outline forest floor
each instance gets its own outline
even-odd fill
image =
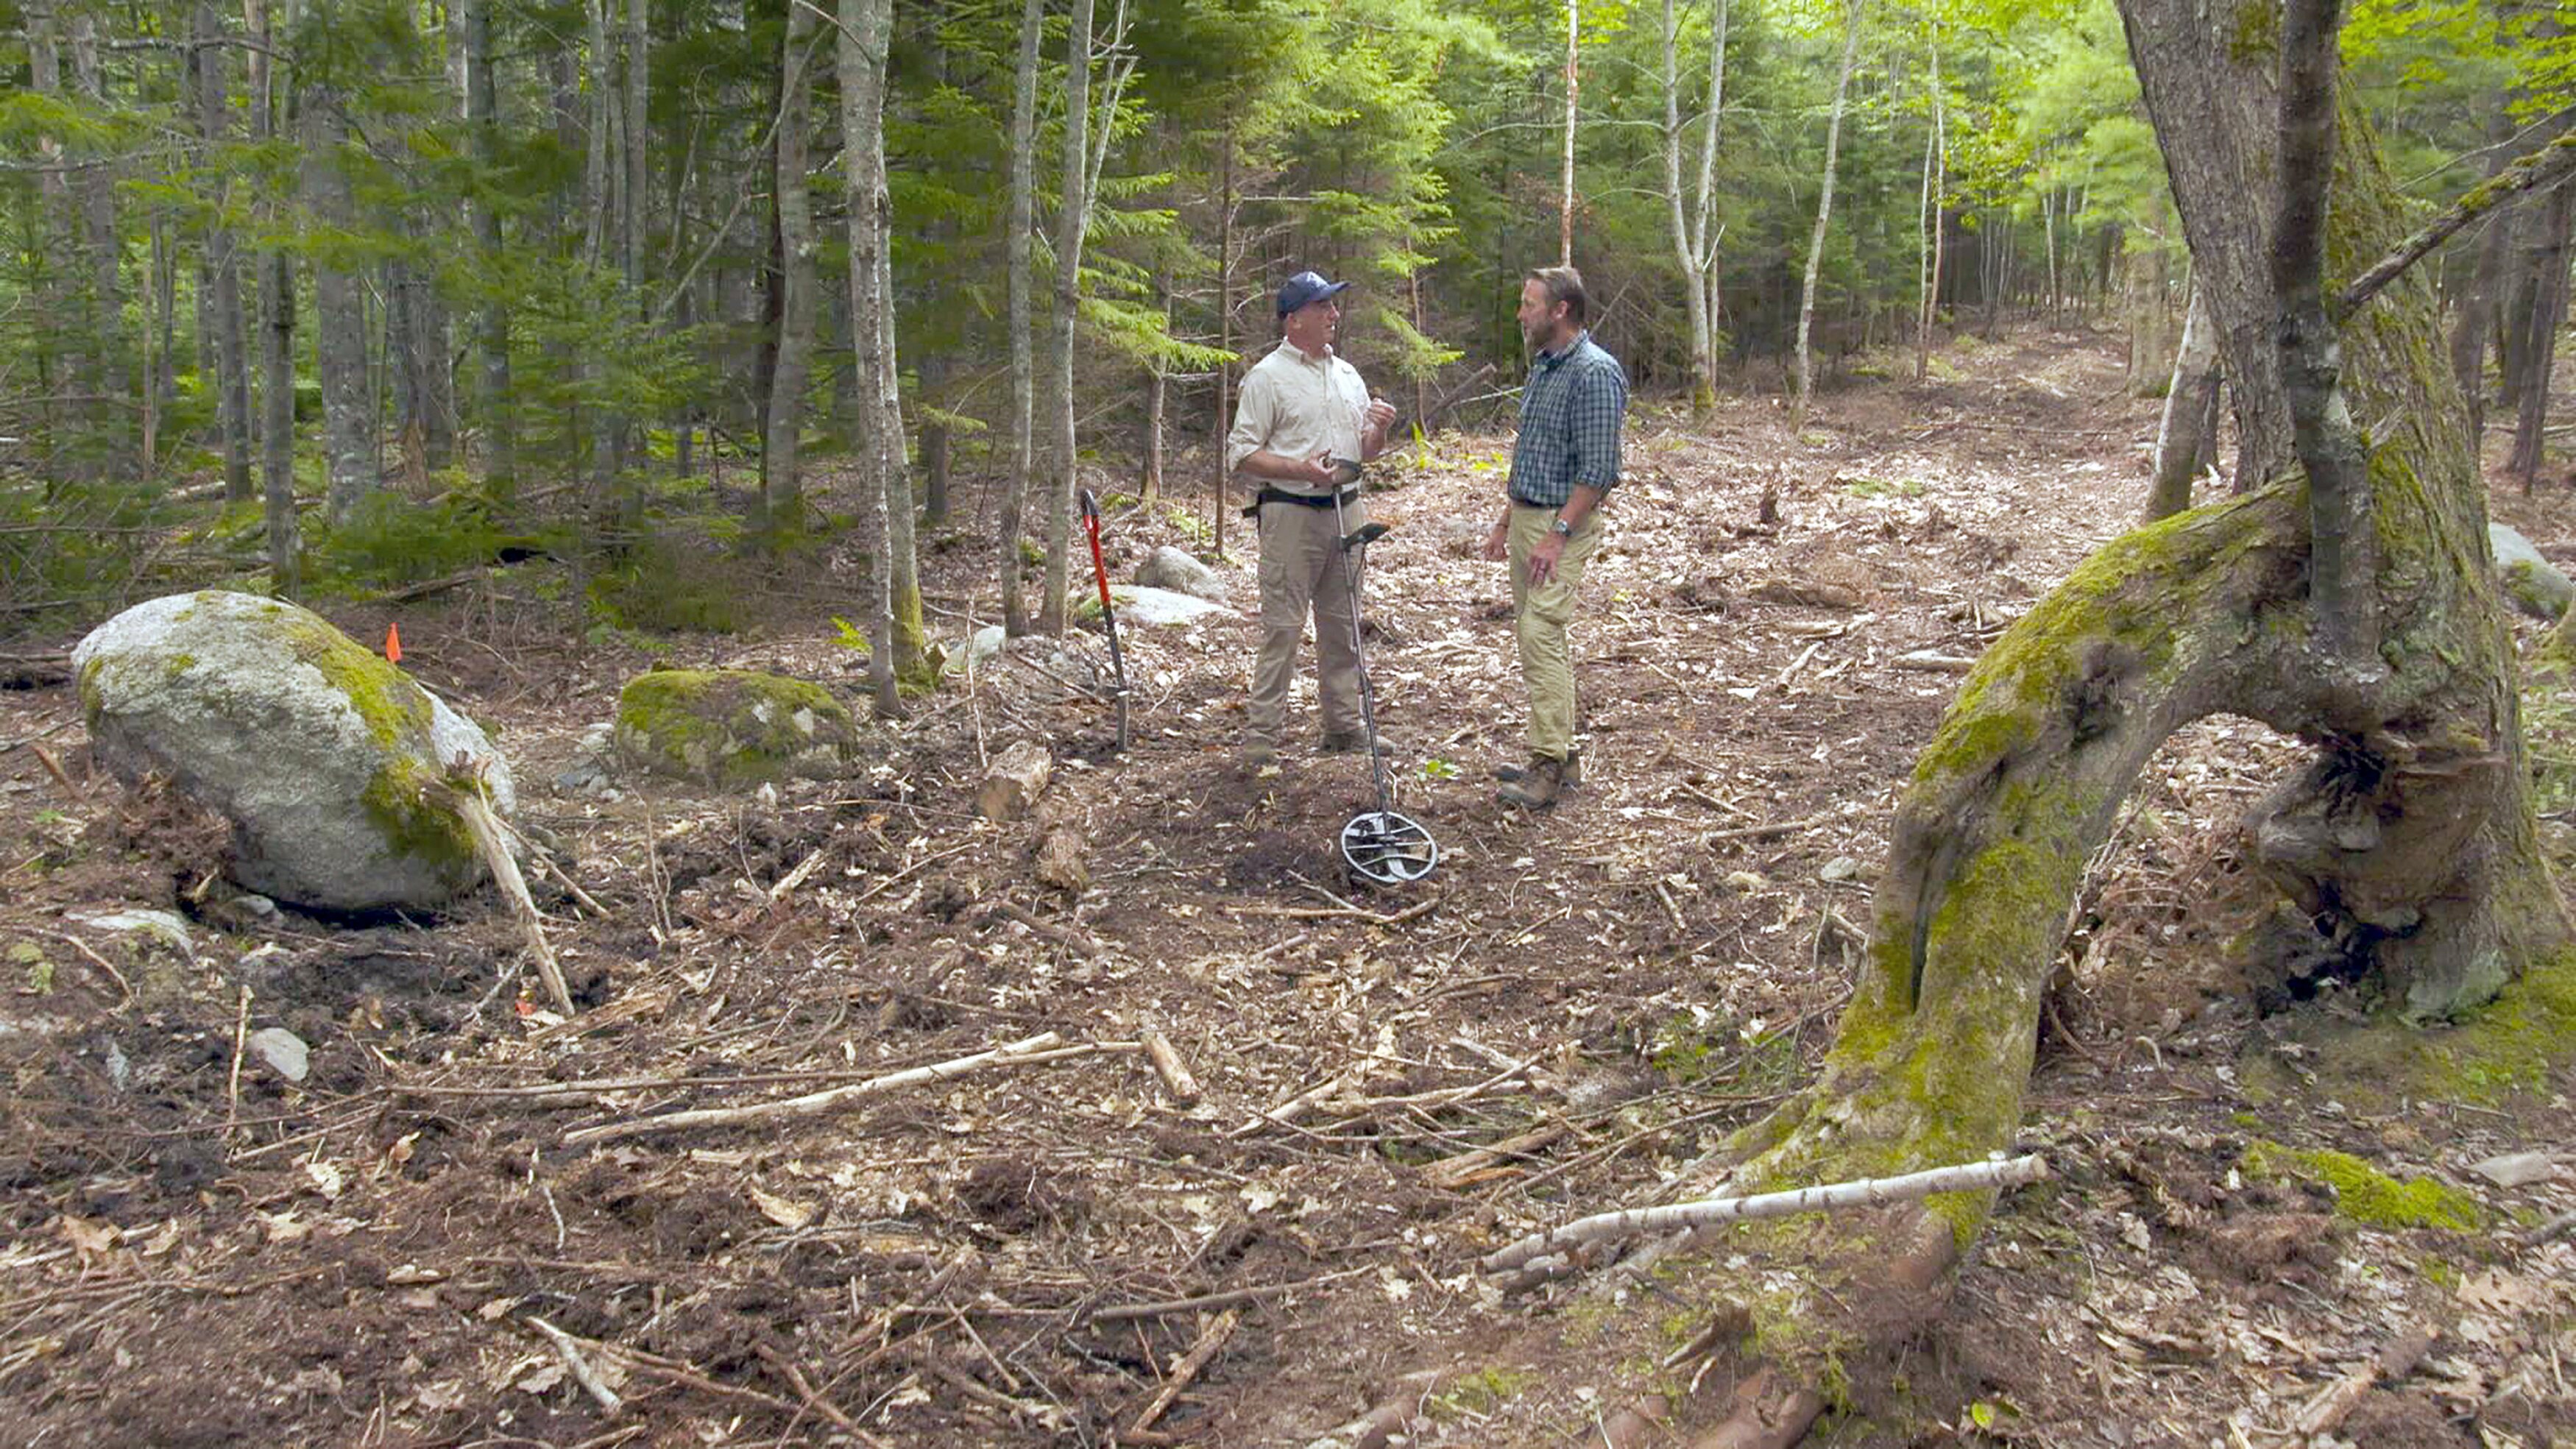
[[[1097,632],[1010,651],[870,736],[871,759],[848,778],[751,799],[619,779],[615,795],[559,784],[626,678],[651,663],[777,668],[860,699],[864,675],[813,586],[766,594],[770,623],[731,637],[583,637],[532,565],[402,608],[324,606],[361,641],[401,623],[406,668],[487,724],[596,913],[550,879],[536,886],[584,1009],[568,1021],[543,1008],[505,915],[365,923],[246,912],[216,883],[220,836],[178,804],[86,777],[76,700],[62,683],[1,693],[0,886],[0,1443],[36,1445],[1312,1444],[1410,1392],[1416,1445],[1600,1444],[1605,1415],[1701,1371],[1666,1335],[1704,1304],[1588,1300],[1580,1282],[1507,1299],[1478,1277],[1476,1258],[1524,1231],[1656,1196],[1810,1076],[1849,989],[1892,803],[1958,678],[1899,663],[1911,651],[1970,656],[2139,510],[2158,405],[2124,389],[2116,338],[2067,331],[1949,349],[1933,382],[1853,379],[1798,428],[1772,399],[1730,398],[1706,424],[1646,409],[1576,630],[1585,781],[1536,817],[1497,805],[1490,769],[1521,754],[1506,580],[1478,557],[1509,439],[1447,434],[1381,468],[1365,615],[1397,803],[1441,843],[1437,874],[1402,890],[1355,891],[1335,855],[1342,822],[1372,799],[1366,760],[1312,753],[1312,700],[1275,776],[1236,762],[1251,620],[1124,631],[1135,738],[1113,752]],[[1817,1432],[1835,1444],[2292,1445],[2312,1404],[2343,1404],[2331,1442],[2373,1446],[2576,1444],[2576,1243],[2544,1227],[2576,1208],[2576,1157],[2538,1158],[2536,1181],[2501,1187],[2473,1167],[2572,1140],[2565,1083],[2465,1083],[2455,1100],[2327,1100],[2302,1089],[2299,1034],[2343,1000],[2258,1016],[2222,948],[2258,906],[2230,822],[2294,755],[2259,726],[2221,719],[2189,728],[2152,765],[2080,901],[2029,1100],[2027,1141],[2053,1177],[2004,1196],[1944,1321]],[[1058,1043],[805,1115],[681,1129],[576,1135],[680,1108],[746,1106],[960,1059],[1045,1032]],[[1019,737],[1048,742],[1059,768],[1038,817],[995,826],[973,812],[985,760]],[[1118,577],[1158,543],[1204,546],[1207,500],[1109,513]],[[2576,551],[2576,491],[2554,478],[2535,499],[2500,486],[2493,509],[2561,559]],[[2333,1149],[2439,1198],[2304,1183],[2281,1150]],[[953,630],[987,550],[929,540],[924,565]],[[1083,845],[1090,885],[1074,896],[1034,882],[1033,846],[1052,827]],[[291,1084],[244,1040],[275,1027],[309,1044],[310,1074]],[[1718,1410],[1676,1393],[1641,1443],[1686,1443]],[[129,908],[179,912],[185,947],[93,919]],[[1199,1088],[1184,1102],[1137,1045],[1164,1036]],[[1597,1355],[1531,1351],[1590,1314]],[[1229,519],[1227,579],[1249,599],[1249,540]]]

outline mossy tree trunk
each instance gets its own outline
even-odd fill
[[[2287,31],[2267,0],[2121,0],[2129,36],[2237,402],[2251,491],[2150,525],[2103,548],[1988,651],[1961,688],[1900,802],[1865,966],[1817,1084],[1736,1142],[1725,1192],[1755,1192],[1978,1160],[2009,1145],[2020,1121],[2040,1009],[2072,893],[2141,769],[2176,727],[2215,713],[2249,717],[2318,746],[2316,762],[2262,803],[2251,823],[2260,865],[2288,896],[2280,953],[2306,969],[2370,978],[2408,1016],[2439,1016],[2474,1005],[2570,933],[2539,851],[2522,760],[2515,661],[2486,554],[2484,495],[2425,279],[2408,273],[2335,330],[2297,327],[2326,318],[2322,297],[2402,240],[2406,212],[2355,112],[2334,116],[2332,70],[2294,67],[2274,82]],[[1736,1425],[1752,1444],[1793,1442],[1838,1361],[1904,1333],[1945,1298],[1955,1255],[1982,1229],[1991,1194],[1953,1194],[1928,1205],[1731,1235],[1720,1258],[1748,1251],[1798,1271],[1784,1279],[1677,1259],[1718,1295],[1742,1297],[1741,1283],[1795,1281],[1798,1292],[1748,1305],[1770,1366],[1746,1381]],[[2315,578],[2310,473],[2358,464],[2346,560],[2359,566],[2338,594]],[[2305,74],[2322,103],[2285,117],[2275,100]],[[2323,222],[2304,282],[2298,262],[2301,215]],[[2332,24],[2310,25],[2303,55],[2333,56]],[[2275,199],[2306,167],[2314,179],[2302,197]]]

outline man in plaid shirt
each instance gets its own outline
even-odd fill
[[[1573,759],[1576,706],[1567,639],[1583,565],[1597,545],[1605,523],[1600,507],[1619,480],[1622,429],[1629,384],[1619,363],[1588,337],[1588,299],[1580,274],[1569,266],[1531,270],[1523,283],[1517,317],[1535,359],[1522,396],[1506,509],[1486,542],[1486,558],[1511,561],[1516,639],[1529,703],[1530,764],[1507,772],[1498,797],[1506,804],[1534,810],[1548,807],[1578,778]]]

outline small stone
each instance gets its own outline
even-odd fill
[[[69,918],[79,923],[101,929],[145,933],[170,945],[193,958],[192,938],[186,920],[167,910],[135,909],[94,915],[76,915]]]
[[[1820,879],[1827,882],[1838,882],[1856,879],[1862,870],[1861,862],[1851,856],[1837,856],[1826,863],[1819,871]]]
[[[2513,1188],[2543,1181],[2550,1177],[2554,1168],[2554,1155],[2545,1151],[2528,1151],[2494,1157],[2475,1164],[2469,1170],[2500,1187]]]
[[[245,1042],[248,1049],[290,1082],[300,1083],[307,1076],[309,1069],[309,1048],[301,1038],[282,1028],[271,1027],[252,1033]]]

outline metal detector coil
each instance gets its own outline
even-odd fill
[[[1425,827],[1400,814],[1381,810],[1360,813],[1346,823],[1340,837],[1341,854],[1352,871],[1362,878],[1378,885],[1401,885],[1421,880],[1437,868],[1440,848]]]
[[[1370,523],[1350,531],[1343,516],[1343,490],[1356,483],[1362,470],[1356,461],[1335,459],[1333,507],[1346,588],[1351,600],[1351,645],[1359,663],[1363,728],[1371,760],[1376,809],[1357,814],[1346,823],[1340,835],[1340,851],[1354,875],[1377,885],[1401,885],[1421,880],[1437,868],[1439,848],[1426,827],[1390,809],[1386,764],[1375,728],[1373,690],[1367,669],[1360,621],[1357,555],[1389,529],[1384,523]]]

